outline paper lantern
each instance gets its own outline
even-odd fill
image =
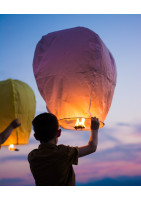
[[[41,38],[36,47],[33,63],[33,69],[38,88],[42,97],[45,100],[48,111],[56,115],[59,120],[60,126],[67,129],[83,128],[83,130],[90,130],[90,120],[91,116],[96,116],[101,120],[100,126],[101,128],[110,108],[116,83],[116,75],[117,77],[115,62],[113,57],[98,35],[89,29],[82,27],[77,27],[47,34]],[[76,126],[77,120],[81,123],[85,121],[85,125]]]
[[[26,144],[28,143],[28,142],[32,127],[32,121],[34,117],[35,113],[36,105],[35,96],[33,90],[25,83],[21,81],[9,79],[4,81],[0,81],[0,132],[1,132],[6,129],[13,119],[18,118],[20,123],[21,123],[21,126],[13,130],[12,133],[2,146],[13,144],[19,145]]]

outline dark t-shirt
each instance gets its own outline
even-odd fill
[[[28,158],[28,160],[30,164],[30,168],[32,173],[35,180],[36,185],[41,186],[74,186],[75,184],[75,176],[72,164],[77,165],[78,163],[78,147],[73,147],[62,145],[58,145],[58,146],[51,143],[45,143],[39,145],[38,149],[33,150],[29,153]]]

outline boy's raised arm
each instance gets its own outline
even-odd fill
[[[99,123],[99,119],[95,117],[93,118],[92,116],[91,121],[91,133],[88,144],[85,146],[79,147],[79,151],[78,156],[79,157],[85,156],[92,153],[96,151],[98,142],[98,135]]]

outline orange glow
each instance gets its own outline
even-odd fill
[[[12,145],[8,145],[10,146],[8,147],[10,151],[15,151],[16,148],[15,148],[13,144],[10,144]]]
[[[82,118],[80,122],[78,117],[74,128],[76,129],[80,129],[85,128],[85,123],[84,125],[85,121],[85,118]]]

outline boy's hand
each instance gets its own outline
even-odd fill
[[[10,123],[10,127],[14,129],[20,126],[21,125],[18,120],[19,119],[15,119]]]
[[[91,117],[91,130],[98,130],[99,128],[100,123],[98,118],[95,117]]]

